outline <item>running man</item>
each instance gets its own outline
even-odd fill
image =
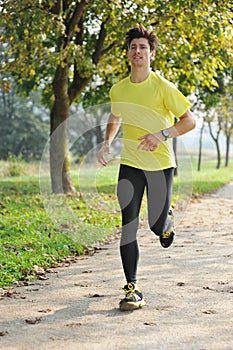
[[[195,119],[189,109],[191,105],[184,95],[170,82],[157,73],[151,70],[150,65],[155,56],[156,49],[158,45],[158,39],[155,33],[142,26],[138,26],[129,30],[126,35],[126,41],[128,49],[128,57],[131,67],[130,75],[114,85],[110,89],[111,110],[106,129],[105,141],[98,154],[98,160],[103,166],[107,166],[106,154],[110,153],[110,147],[121,125],[123,130],[123,147],[121,158],[118,181],[117,193],[122,215],[122,231],[120,245],[121,260],[127,284],[124,287],[125,296],[119,303],[120,310],[132,310],[142,307],[145,303],[143,296],[137,285],[137,269],[139,254],[137,235],[141,202],[145,189],[147,194],[148,220],[150,228],[159,238],[162,247],[167,248],[173,243],[175,233],[173,218],[173,214],[170,208],[171,203],[173,176],[176,165],[172,144],[172,138],[182,135],[195,128]],[[179,122],[174,124],[175,117]]]

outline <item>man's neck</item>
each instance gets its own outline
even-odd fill
[[[131,71],[131,73],[130,78],[132,83],[139,83],[145,81],[148,77],[150,73],[150,68],[133,68],[132,66]]]

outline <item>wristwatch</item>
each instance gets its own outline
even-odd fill
[[[169,136],[169,134],[168,130],[164,129],[165,130],[161,130],[161,132],[165,139],[166,142]]]

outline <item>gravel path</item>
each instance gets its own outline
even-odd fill
[[[139,230],[140,256],[138,282],[147,302],[147,306],[133,312],[119,312],[118,303],[123,296],[121,288],[125,283],[119,255],[119,240],[106,244],[92,256],[81,257],[69,266],[51,270],[46,276],[48,280],[33,282],[28,285],[15,288],[12,296],[0,297],[0,349],[39,350],[61,349],[74,350],[114,350],[145,350],[149,349],[162,350],[233,350],[233,196],[233,183],[230,183],[212,195],[192,200],[187,209],[185,217],[179,222],[175,243],[168,249],[162,249],[158,240],[146,227]]]

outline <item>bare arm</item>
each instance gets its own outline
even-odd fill
[[[111,113],[109,117],[106,129],[105,141],[102,147],[99,151],[97,157],[98,161],[104,166],[107,166],[107,162],[104,156],[105,154],[110,153],[110,146],[120,127],[121,122],[121,118],[120,117],[116,117]]]
[[[178,119],[180,119],[175,125],[167,129],[169,133],[169,138],[180,136],[190,131],[195,128],[196,124],[195,118],[194,117],[190,110],[188,110]]]
[[[195,118],[194,117],[190,110],[188,110],[178,119],[180,119],[175,125],[168,128],[167,129],[167,130],[169,134],[169,138],[173,138],[184,134],[190,131],[195,128],[196,124]],[[138,149],[144,150],[147,151],[153,151],[164,141],[164,137],[160,131],[154,134],[147,134],[140,137],[141,138],[138,139],[143,141],[139,144]]]

